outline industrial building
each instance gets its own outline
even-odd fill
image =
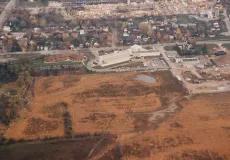
[[[175,57],[175,62],[178,63],[183,63],[187,62],[194,63],[199,63],[199,58],[197,57],[177,57],[176,59]]]
[[[132,57],[131,56],[131,52],[129,50],[125,50],[123,51],[116,51],[113,53],[105,55],[99,56],[99,65],[102,67],[104,67],[116,64],[125,62],[130,61]]]
[[[141,46],[137,45],[134,45],[129,48],[129,49],[121,51],[114,51],[113,53],[100,56],[99,57],[98,61],[100,66],[103,67],[109,66],[112,65],[126,62],[132,60],[132,58],[150,57],[159,56],[161,55],[159,51],[154,48],[146,49]]]
[[[134,45],[130,47],[129,50],[133,53],[131,54],[135,57],[148,57],[155,56],[159,56],[161,55],[159,51],[153,47],[149,49],[146,49],[141,46],[137,45]]]

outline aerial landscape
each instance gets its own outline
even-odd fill
[[[230,160],[230,0],[224,0],[0,0],[0,160],[151,160]]]

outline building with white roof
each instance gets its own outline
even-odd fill
[[[99,65],[102,67],[104,67],[112,65],[129,61],[133,58],[140,57],[160,56],[160,52],[154,48],[146,49],[141,46],[137,45],[134,45],[129,48],[129,49],[121,51],[114,51],[113,53],[105,55],[99,56]]]
[[[125,62],[130,61],[132,57],[131,56],[131,52],[127,50],[123,50],[125,51],[116,51],[113,53],[105,55],[99,56],[99,62],[100,66],[104,67],[116,64]]]
[[[160,56],[160,52],[155,48],[153,47],[150,49],[146,49],[141,46],[137,45],[134,45],[130,47],[129,50],[131,51],[133,56],[136,57],[145,57],[156,56]]]

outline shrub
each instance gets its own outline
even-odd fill
[[[84,132],[86,133],[78,133],[74,135],[74,138],[79,138],[86,137],[90,136],[90,133],[88,132]]]
[[[101,136],[103,134],[95,132],[94,135],[95,136]]]
[[[50,139],[51,138],[47,136],[42,139],[45,140],[45,141]]]
[[[5,143],[7,139],[3,136],[2,136],[0,140],[0,145],[6,144]]]
[[[25,142],[26,140],[22,138],[17,142]]]
[[[16,142],[15,139],[11,138],[10,138],[7,143],[9,145],[14,144]]]

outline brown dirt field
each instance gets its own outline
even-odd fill
[[[42,77],[37,79],[34,93],[35,95],[34,99],[29,104],[29,108],[21,111],[19,116],[15,121],[11,123],[5,134],[6,138],[25,139],[32,139],[43,138],[46,136],[64,136],[64,124],[62,115],[64,110],[56,104],[66,103],[68,112],[71,114],[73,133],[77,133],[88,132],[92,133],[105,131],[113,134],[117,134],[125,132],[131,132],[135,130],[135,119],[133,116],[129,116],[130,113],[146,113],[151,112],[157,109],[161,106],[161,100],[157,93],[159,90],[158,88],[163,82],[162,74],[156,75],[158,82],[154,84],[150,84],[135,80],[137,73],[116,73],[103,75],[102,74],[86,75],[66,76],[52,77]],[[35,128],[42,128],[39,130]]]
[[[183,109],[173,117],[168,119],[164,122],[154,131],[148,131],[138,135],[123,135],[119,137],[117,141],[121,142],[123,159],[134,160],[142,159],[165,160],[230,160],[230,149],[229,151],[230,141],[230,93],[219,93],[217,94],[212,94],[196,95],[189,100],[183,99],[180,103],[183,107]],[[100,157],[104,160],[104,157],[113,155],[112,149]]]
[[[161,123],[148,121],[148,113],[165,108],[173,97],[180,97],[184,94],[183,89],[180,84],[174,80],[168,72],[158,72],[150,74],[157,78],[157,84],[150,84],[132,79],[139,73],[118,73],[101,75],[101,74],[90,75],[66,76],[39,78],[35,88],[35,97],[30,103],[30,107],[21,111],[19,118],[12,123],[5,134],[7,137],[20,138],[35,138],[49,136],[60,136],[64,135],[64,127],[62,113],[67,109],[71,115],[73,132],[75,133],[90,132],[91,134],[104,131],[117,134],[118,138],[109,145],[100,144],[105,147],[101,150],[100,154],[95,154],[89,159],[96,160],[120,159],[125,160],[220,160],[230,160],[230,152],[229,148],[230,144],[230,93],[206,94],[196,95],[188,99],[184,98],[178,102],[182,108],[176,113],[163,119]],[[95,146],[96,142],[88,142],[92,144],[86,149],[77,149],[71,144],[58,145],[58,147],[49,144],[47,150],[51,153],[47,159],[74,159],[72,150],[88,153]],[[39,148],[30,148],[26,154],[31,158],[31,153],[36,153],[35,156],[44,158],[44,155]],[[23,155],[12,151],[16,148],[9,148],[0,153],[1,160],[1,153],[9,153],[13,152],[16,158]],[[15,159],[9,158],[12,154],[3,154],[9,156],[4,159]],[[69,148],[70,152],[66,152],[65,148]],[[79,156],[78,159],[84,159]]]
[[[227,54],[222,56],[218,56],[214,58],[214,60],[218,66],[219,65],[230,64],[230,53]]]
[[[0,159],[3,160],[30,160],[28,159],[35,160],[84,160],[88,160],[88,155],[90,152],[92,148],[92,146],[96,145],[97,143],[101,138],[102,137],[92,137],[88,138],[80,139],[74,140],[76,139],[69,140],[53,141],[43,142],[45,141],[40,142],[26,143],[18,144],[7,146],[0,146]],[[100,153],[114,141],[114,136],[109,136],[111,137],[105,137],[103,141],[98,145],[97,149],[93,152],[92,156],[93,156]]]

